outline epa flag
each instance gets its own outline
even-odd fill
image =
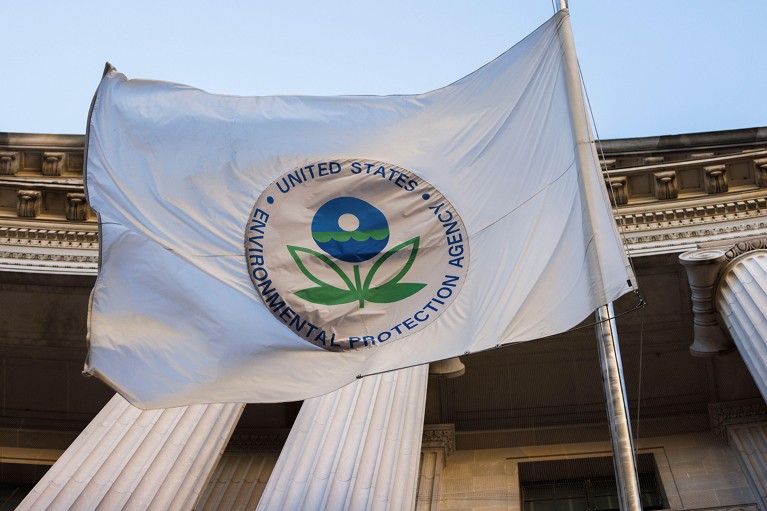
[[[146,409],[209,402],[269,402],[299,400],[330,392],[362,376],[556,334],[577,324],[596,308],[630,290],[626,265],[594,153],[585,159],[576,157],[578,132],[589,134],[585,119],[570,113],[562,37],[568,14],[562,11],[513,48],[465,78],[437,90],[418,95],[315,97],[294,96],[242,97],[212,95],[184,85],[129,79],[109,67],[96,93],[90,119],[87,147],[87,193],[101,220],[101,269],[92,295],[87,372],[102,378],[132,403]]]

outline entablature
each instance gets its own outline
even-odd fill
[[[636,139],[601,141],[603,174],[619,229],[630,256],[681,252],[695,248],[703,243],[736,241],[745,236],[767,235],[767,128]],[[83,185],[84,137],[79,135],[57,135],[0,133],[0,270],[51,273],[96,274],[98,266],[98,228],[96,216],[89,207]]]

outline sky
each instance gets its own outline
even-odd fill
[[[421,93],[447,85],[487,63],[530,33],[553,14],[552,0],[390,0],[382,2],[336,0],[208,1],[40,1],[6,0],[2,6],[4,53],[0,68],[0,132],[83,134],[89,106],[107,60],[129,77],[178,82],[214,93],[238,95],[304,94],[309,95]],[[767,72],[763,24],[767,16],[767,0],[569,0],[578,57],[600,138],[638,137],[767,126]]]

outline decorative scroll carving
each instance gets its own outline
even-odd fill
[[[18,172],[19,160],[19,154],[16,152],[0,152],[0,175],[14,175]]]
[[[67,262],[78,263],[87,263],[98,264],[98,256],[68,255],[45,253],[17,252],[1,250],[0,253],[0,258],[43,261]]]
[[[68,193],[66,196],[66,212],[65,212],[67,220],[79,221],[83,221],[87,220],[90,214],[90,208],[86,200],[86,197],[84,193]]]
[[[655,180],[655,184],[656,198],[660,200],[676,199],[678,196],[678,192],[676,176],[676,171],[666,171],[664,172],[658,172],[654,174]]]
[[[720,403],[712,403],[708,405],[709,420],[712,433],[722,438],[726,438],[726,427],[732,425],[767,421],[767,407],[763,401],[759,400],[747,400],[745,401],[739,401]]]
[[[664,162],[664,157],[662,156],[655,156],[651,157],[645,157],[643,160],[643,164],[646,165],[655,165],[660,164]]]
[[[41,191],[22,190],[17,191],[17,214],[19,217],[32,218],[36,217],[41,213],[42,197]]]
[[[728,192],[728,183],[725,164],[712,166],[704,167],[705,177],[705,186],[706,192],[711,194]]]
[[[728,250],[725,252],[726,260],[731,261],[737,257],[745,253],[756,250],[763,250],[767,249],[767,239],[763,238],[754,238],[756,239],[744,240],[738,242]]]
[[[256,429],[252,430],[236,430],[232,435],[227,448],[228,451],[254,452],[279,452],[282,450],[290,431],[289,429]]]
[[[425,424],[423,430],[422,447],[440,447],[444,449],[447,456],[453,455],[455,448],[455,428],[454,424]]]
[[[767,158],[762,158],[760,159],[754,159],[754,164],[756,172],[756,182],[758,186],[762,188],[767,187]]]
[[[612,177],[605,180],[608,191],[608,195],[614,206],[624,205],[628,203],[627,182],[627,177]]]
[[[603,159],[605,160],[600,160],[600,164],[603,170],[612,170],[616,168],[616,163],[618,162],[614,159]]]
[[[44,152],[42,156],[42,174],[48,176],[60,176],[64,169],[65,153],[57,152]]]

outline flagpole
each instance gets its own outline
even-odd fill
[[[621,511],[641,511],[641,502],[625,387],[618,343],[617,329],[615,325],[613,303],[599,307],[595,313],[597,324],[596,330],[604,390],[605,394],[616,478]],[[563,45],[565,62],[565,71],[571,120],[576,144],[576,155],[582,169],[588,169],[593,166],[589,160],[593,158],[592,143],[581,86],[580,74],[568,15],[563,23],[560,33]],[[567,10],[567,0],[559,0],[559,10]]]
[[[621,511],[642,511],[632,436],[620,355],[617,332],[614,316],[613,303],[601,307],[595,313],[598,345],[603,384],[606,401],[617,486]]]

